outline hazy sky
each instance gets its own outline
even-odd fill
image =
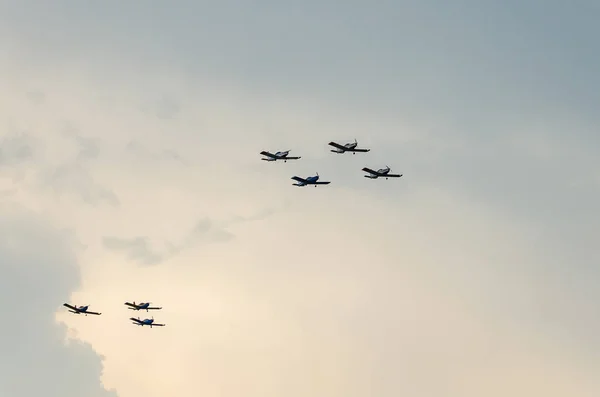
[[[3,313],[0,395],[81,397],[244,396],[414,397],[597,396],[600,391],[600,274],[597,244],[600,233],[600,115],[599,5],[591,1],[382,1],[378,2],[198,1],[20,1],[0,1],[0,260]],[[168,327],[153,330],[131,326],[124,301],[150,301],[165,308],[152,314]],[[355,156],[330,154],[326,142],[356,140],[373,151]],[[360,168],[387,166],[404,175],[400,180],[368,180]],[[291,185],[292,175],[309,176],[317,172],[332,185],[299,189]],[[290,149],[301,161],[266,164],[257,153]],[[66,301],[104,313],[99,317],[70,315],[60,306]]]

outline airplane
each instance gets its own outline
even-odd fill
[[[384,177],[387,179],[391,177],[392,178],[398,178],[402,176],[404,174],[390,174],[390,167],[386,165],[386,168],[382,168],[376,171],[366,167],[365,167],[361,170],[367,172],[371,175],[364,175],[364,177],[372,179],[376,179],[380,177]]]
[[[155,324],[154,322],[154,318],[141,320],[140,321],[139,316],[137,319],[132,317],[132,318],[129,319],[133,321],[132,324],[133,324],[141,326],[147,325],[151,328],[154,326],[165,326],[165,324]]]
[[[311,176],[306,178],[306,179],[296,176],[292,177],[291,179],[295,180],[299,183],[295,183],[292,185],[302,187],[308,185],[314,185],[315,187],[318,185],[323,185],[330,184],[330,181],[318,181],[319,177],[318,173],[317,172],[316,176]]]
[[[343,146],[335,142],[329,142],[328,146],[329,145],[335,147],[336,149],[329,151],[336,153],[342,154],[346,152],[352,152],[353,155],[357,152],[368,152],[371,150],[369,149],[363,149],[357,148],[357,143],[356,138],[354,142],[355,143],[347,143],[343,145]]]
[[[268,158],[263,158],[260,160],[269,161],[273,161],[282,160],[287,163],[287,160],[296,160],[302,158],[300,157],[288,157],[290,150],[286,150],[288,151],[279,151],[274,154],[271,153],[267,151],[263,151],[259,153]]]
[[[135,301],[132,303],[128,302],[124,302],[126,306],[129,306],[128,309],[133,310],[139,311],[140,310],[146,310],[147,312],[150,310],[160,310],[163,308],[161,307],[150,307],[150,302],[136,304]]]
[[[101,313],[89,311],[88,310],[89,305],[84,306],[80,306],[78,307],[65,303],[62,305],[70,309],[69,312],[77,314],[84,314],[87,316],[88,314],[95,315],[101,315]]]

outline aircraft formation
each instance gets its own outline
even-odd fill
[[[89,305],[81,306],[72,305],[64,302],[63,306],[67,307],[69,312],[76,314],[93,315],[101,315],[102,313],[97,312],[89,311]],[[134,302],[125,302],[125,305],[128,306],[128,309],[137,311],[144,310],[147,312],[150,310],[161,310],[163,307],[150,307],[151,303],[149,302],[140,303],[136,304],[134,300]],[[162,327],[166,325],[166,324],[155,323],[153,316],[149,319],[147,318],[142,320],[138,317],[136,318],[132,317],[128,319],[132,321],[132,324],[140,326],[149,326],[150,328],[157,327]]]
[[[333,147],[330,151],[334,153],[341,154],[349,152],[353,154],[369,152],[372,149],[364,148],[358,148],[357,140],[355,138],[354,142],[347,143],[343,145],[332,141],[327,144]],[[299,156],[289,156],[290,150],[284,151],[280,151],[273,153],[264,150],[259,153],[264,156],[261,160],[272,162],[273,161],[279,161],[298,160],[302,158]],[[364,176],[370,179],[387,178],[398,178],[402,176],[402,174],[394,174],[390,173],[391,169],[389,166],[375,170],[365,167],[361,170],[368,173]],[[303,178],[298,176],[294,176],[290,179],[297,181],[292,185],[302,187],[310,185],[316,186],[321,185],[326,185],[332,183],[329,181],[319,181],[319,176],[317,172],[316,175]]]
[[[358,144],[356,140],[353,142],[342,145],[333,141],[327,144],[335,149],[329,150],[334,153],[341,154],[349,152],[353,154],[369,152],[372,149],[364,148],[357,148]],[[361,169],[368,174],[363,176],[370,179],[387,178],[400,178],[404,174],[392,174],[389,166],[376,170],[366,167]],[[272,162],[277,161],[300,160],[301,156],[289,156],[290,150],[284,151],[279,151],[274,154],[264,150],[259,153],[265,157],[261,160]],[[304,178],[294,175],[291,179],[297,182],[292,185],[301,187],[311,185],[315,186],[331,184],[331,181],[320,181],[318,173],[314,176]],[[102,313],[89,310],[89,305],[79,306],[64,303],[63,306],[67,307],[69,312],[79,315],[101,315]],[[150,310],[161,310],[163,307],[152,307],[150,302],[137,303],[133,302],[125,302],[124,304],[128,309],[136,311],[145,310],[147,313]],[[154,316],[150,318],[143,319],[131,317],[129,318],[135,326],[163,327],[167,324],[154,323]]]

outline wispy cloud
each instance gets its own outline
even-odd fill
[[[163,245],[167,247],[161,250],[153,248],[148,237],[139,236],[131,238],[103,237],[103,244],[106,249],[125,253],[128,259],[132,260],[144,265],[157,265],[172,258],[185,250],[198,244],[218,243],[230,241],[235,236],[224,228],[214,223],[208,218],[204,218],[198,222],[181,243],[174,243],[166,241]]]

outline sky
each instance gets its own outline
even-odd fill
[[[598,3],[591,1],[432,1],[238,1],[96,1],[0,1],[0,249],[0,293],[4,303],[0,395],[70,397],[249,396],[412,397],[597,396],[600,389],[600,303],[597,239],[600,223],[599,51]],[[168,326],[151,330],[130,325],[124,301],[150,301],[164,309],[150,314]],[[373,150],[356,156],[330,154],[327,141],[354,141]],[[404,177],[394,180],[370,180],[362,176],[361,167],[380,168],[388,165]],[[260,161],[260,150],[289,150],[303,159],[288,163]],[[308,176],[317,173],[332,184],[316,188],[292,187],[291,175]],[[76,316],[64,311],[63,302],[89,306],[102,316]]]

